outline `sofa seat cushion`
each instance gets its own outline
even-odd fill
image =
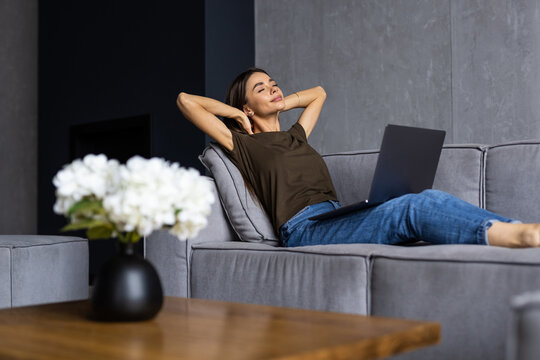
[[[510,144],[489,147],[487,151],[486,165],[486,208],[496,213],[525,222],[540,222],[540,206],[537,195],[540,176],[540,141],[523,141]]]
[[[511,298],[517,294],[535,289],[540,289],[540,249],[509,249],[477,245],[441,245],[410,248],[400,247],[380,248],[372,253],[372,263],[370,275],[370,314],[377,316],[385,316],[437,321],[442,324],[442,344],[415,352],[413,356],[405,356],[402,358],[427,359],[445,358],[443,354],[450,354],[457,359],[479,359],[490,358],[493,353],[504,354],[505,335],[509,319]]]
[[[286,307],[299,307],[308,309],[362,314],[367,314],[367,300],[368,258],[377,245],[367,244],[311,246],[294,248],[277,248],[266,245],[235,242],[195,244],[192,250],[191,293],[192,297],[226,301],[262,304]]]

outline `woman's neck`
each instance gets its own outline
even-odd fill
[[[256,115],[252,117],[253,121],[253,133],[269,132],[280,131],[279,117],[279,113],[278,113],[267,116],[266,118]]]

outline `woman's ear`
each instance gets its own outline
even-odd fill
[[[244,113],[249,117],[250,117],[254,115],[254,112],[246,105],[244,105],[243,108]]]

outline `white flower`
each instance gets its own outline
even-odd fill
[[[205,227],[207,223],[207,217],[211,211],[211,205],[214,201],[214,197],[212,191],[210,181],[200,176],[196,170],[192,169],[180,169],[178,172],[178,181],[180,192],[178,200],[177,209],[181,209],[176,216],[177,224],[169,231],[181,239],[196,236],[199,230]]]
[[[107,160],[106,156],[102,154],[98,155],[88,154],[83,160],[77,159],[59,171],[53,179],[53,183],[56,187],[56,192],[57,200],[54,206],[54,211],[59,214],[67,215],[68,212],[72,205],[88,196],[94,196],[98,198],[103,198],[108,191],[112,190],[117,186],[119,163],[115,160]]]
[[[106,195],[103,201],[103,205],[110,218],[116,225],[120,231],[135,231],[142,236],[148,236],[152,231],[165,227],[179,228],[190,228],[181,232],[179,237],[195,236],[198,231],[206,225],[206,217],[210,211],[210,205],[214,200],[212,192],[207,180],[200,176],[196,170],[180,168],[177,163],[170,164],[164,160],[157,158],[147,159],[137,156],[128,160],[127,165],[120,168],[120,183],[115,192]]]
[[[77,160],[66,166],[54,177],[53,182],[56,187],[57,200],[53,208],[56,213],[67,215],[69,210],[74,204],[87,197],[101,201],[107,216],[89,211],[85,213],[82,209],[71,217],[72,222],[77,222],[80,216],[108,222],[114,226],[114,231],[135,232],[145,237],[155,230],[165,227],[170,228],[171,233],[182,239],[196,236],[199,230],[206,226],[214,198],[210,181],[203,177],[194,169],[181,168],[177,163],[170,164],[161,158],[146,159],[136,156],[129,159],[126,165],[121,165],[115,160],[109,160],[103,155],[88,155],[82,160]]]

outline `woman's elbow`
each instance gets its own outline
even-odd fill
[[[317,89],[319,93],[319,97],[323,98],[324,100],[326,97],[326,92],[323,87],[319,85],[318,87],[317,85]]]
[[[177,97],[177,102],[176,100],[177,105],[180,110],[185,110],[188,105],[190,100],[189,99],[189,94],[188,94],[184,92],[180,92],[178,96]]]

